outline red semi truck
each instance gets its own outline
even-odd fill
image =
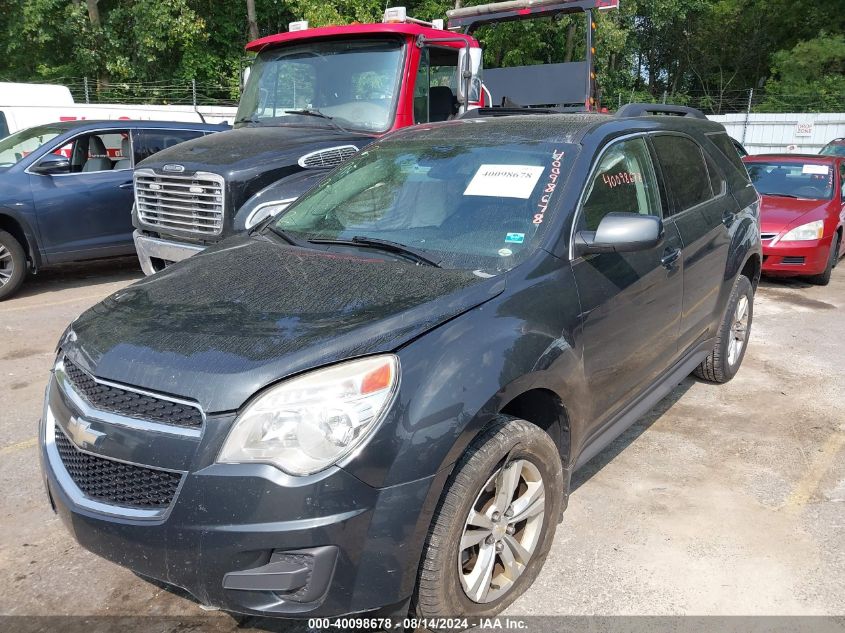
[[[326,173],[378,137],[398,128],[476,114],[506,114],[526,108],[591,110],[596,107],[593,36],[595,25],[592,12],[618,7],[618,0],[515,0],[448,11],[448,29],[441,19],[430,23],[409,17],[403,7],[387,8],[382,23],[310,28],[303,22],[292,23],[290,31],[249,42],[247,50],[257,54],[248,74],[233,130],[178,145],[141,163],[135,173],[135,243],[144,271],[149,275],[234,233],[249,229],[271,215],[278,214]],[[482,70],[482,49],[473,33],[481,26],[504,22],[583,13],[587,36],[585,60],[577,62]]]

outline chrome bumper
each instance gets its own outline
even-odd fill
[[[202,251],[204,247],[184,243],[174,242],[146,236],[135,230],[133,234],[134,243],[143,272],[148,276],[158,272],[152,262],[152,258],[175,262],[184,260]]]

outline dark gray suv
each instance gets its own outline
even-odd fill
[[[359,613],[470,618],[498,613],[529,587],[541,568],[568,500],[571,475],[692,372],[716,383],[732,379],[745,355],[761,261],[758,198],[723,126],[691,116],[646,116],[628,109],[625,116],[551,115],[467,119],[416,127],[380,140],[343,165],[281,215],[120,291],[80,316],[64,333],[46,397],[40,436],[44,476],[53,506],[82,546],[143,575],[186,589],[202,603],[236,612],[303,618]]]

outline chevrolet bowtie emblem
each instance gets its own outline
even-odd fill
[[[91,424],[72,416],[67,424],[66,432],[74,443],[81,448],[89,447],[91,448],[96,447],[97,443],[106,433],[96,431],[91,428]]]

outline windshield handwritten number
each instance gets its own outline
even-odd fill
[[[539,225],[543,222],[552,194],[555,190],[560,173],[561,163],[564,153],[556,150],[552,154],[552,162],[548,180],[544,188],[542,197],[537,205],[537,212],[534,216],[532,224]]]

